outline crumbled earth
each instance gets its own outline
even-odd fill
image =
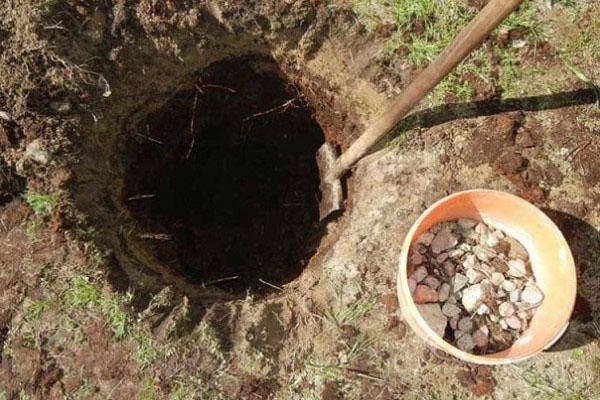
[[[488,224],[465,218],[456,220],[434,225],[418,237],[409,254],[408,273],[408,285],[418,310],[424,308],[422,315],[437,334],[464,351],[482,354],[507,350],[526,329],[544,297],[535,280],[527,250],[515,239]]]
[[[206,281],[189,279],[170,258],[158,257],[155,246],[165,245],[185,223],[142,226],[126,199],[154,193],[127,193],[128,149],[180,143],[179,162],[203,140],[189,144],[211,119],[178,120],[159,132],[133,129],[165,111],[178,94],[192,94],[185,108],[171,116],[189,119],[198,93],[198,104],[216,92],[228,97],[233,88],[199,78],[220,62],[251,58],[250,68],[261,77],[276,73],[287,88],[264,100],[264,110],[248,110],[255,127],[273,126],[287,112],[307,111],[322,130],[324,138],[345,150],[367,124],[422,68],[428,54],[415,54],[431,22],[445,20],[438,15],[423,21],[413,18],[409,30],[398,24],[409,13],[404,2],[259,0],[252,2],[200,1],[8,0],[0,12],[0,399],[250,399],[371,398],[392,399],[451,398],[597,398],[600,391],[600,270],[600,215],[599,112],[596,95],[600,10],[596,1],[558,2],[550,10],[544,2],[526,1],[520,12],[485,42],[484,46],[353,169],[346,182],[346,212],[323,224],[297,217],[317,241],[296,241],[304,247],[281,267],[293,267],[293,274],[274,274],[275,284],[252,274],[253,284],[235,290],[215,275]],[[553,348],[522,364],[492,368],[471,366],[429,349],[404,323],[401,310],[393,300],[400,244],[415,219],[432,203],[453,191],[486,187],[513,193],[533,202],[554,220],[569,242],[577,265],[579,293],[575,311],[566,334]],[[456,0],[471,14],[486,2]],[[247,136],[231,135],[231,146],[242,146]],[[246,117],[222,110],[230,119]],[[218,75],[235,82],[236,75]]]

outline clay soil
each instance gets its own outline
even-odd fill
[[[326,140],[345,150],[367,124],[425,66],[408,63],[414,36],[425,34],[420,20],[406,33],[395,22],[403,2],[322,1],[151,1],[7,0],[0,11],[0,399],[448,399],[453,398],[600,399],[600,179],[597,71],[600,10],[592,0],[577,4],[529,4],[518,13],[520,20],[489,37],[477,59],[469,59],[451,84],[470,87],[469,96],[448,84],[428,98],[348,174],[345,213],[323,223],[318,223],[318,173],[313,154]],[[405,324],[395,296],[398,255],[406,232],[425,207],[453,191],[482,187],[508,191],[533,202],[555,221],[571,246],[578,268],[579,294],[571,323],[564,337],[550,350],[516,367],[476,367],[431,350]],[[486,2],[463,1],[463,8],[473,13]]]

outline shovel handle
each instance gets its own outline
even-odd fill
[[[463,60],[475,49],[479,47],[496,27],[521,4],[523,0],[491,0],[430,65],[412,81],[406,90],[398,97],[378,116],[372,122],[366,130],[338,159],[331,171],[330,180],[338,179],[361,158],[365,155],[370,148],[386,134],[403,118],[442,80]]]

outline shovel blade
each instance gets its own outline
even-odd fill
[[[319,206],[320,222],[332,213],[343,208],[343,194],[342,185],[340,179],[332,174],[333,167],[337,158],[337,152],[332,144],[325,142],[319,149],[316,154],[316,159],[320,176],[320,184],[321,198]]]

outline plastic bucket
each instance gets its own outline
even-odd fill
[[[401,309],[408,324],[429,345],[462,360],[473,363],[491,365],[513,363],[527,359],[552,346],[565,333],[575,302],[577,282],[574,261],[567,243],[557,226],[540,210],[528,202],[518,197],[507,193],[490,190],[471,190],[453,194],[435,203],[420,216],[408,233],[402,247],[398,276],[398,296]],[[409,250],[413,242],[424,232],[437,223],[456,219],[462,217],[486,222],[502,230],[522,243],[529,253],[532,269],[538,285],[546,296],[530,323],[529,327],[511,347],[501,352],[479,356],[464,352],[447,342],[432,330],[417,310],[408,287],[407,266]]]

